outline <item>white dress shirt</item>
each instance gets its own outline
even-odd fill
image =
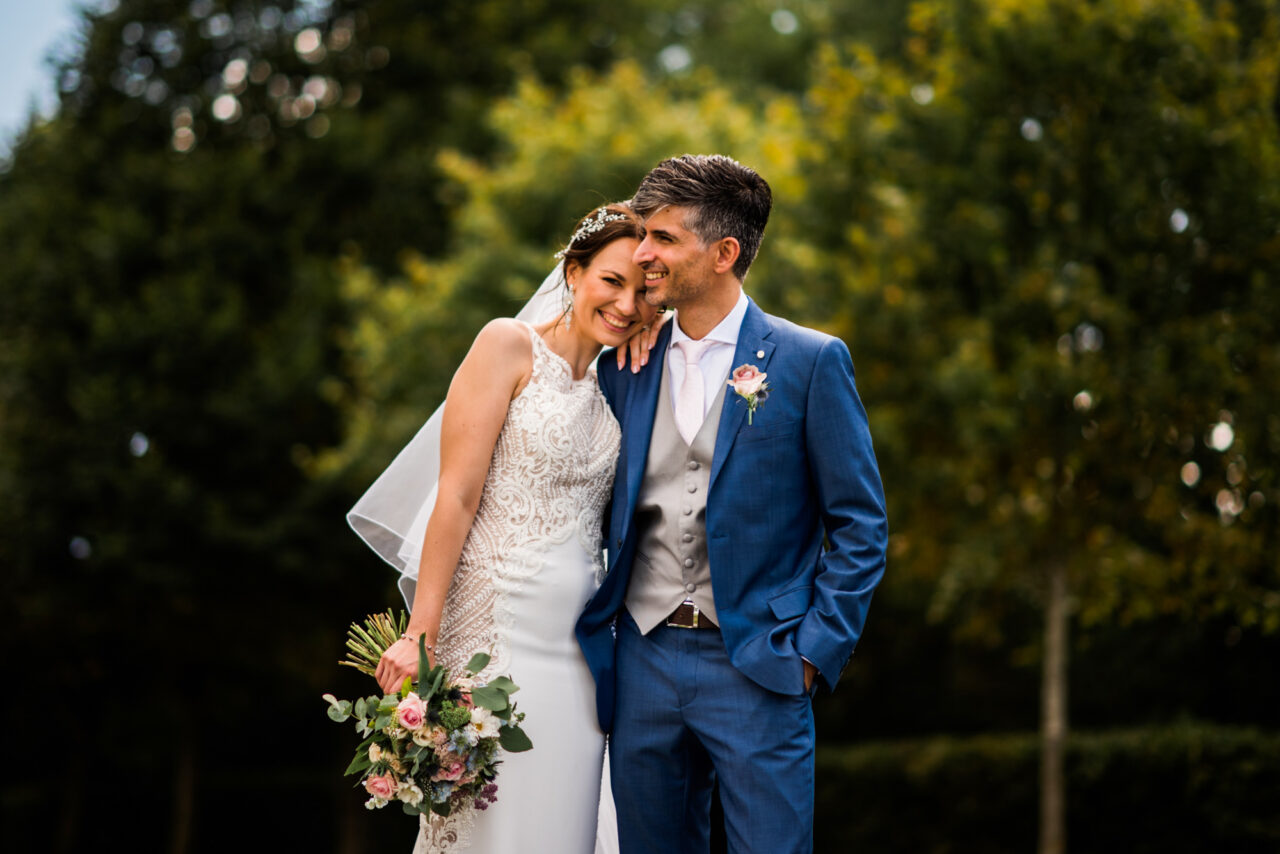
[[[713,342],[703,353],[698,362],[704,380],[703,417],[709,411],[721,389],[727,382],[734,367],[732,363],[740,331],[749,303],[746,293],[741,291],[737,303],[719,324],[701,340]],[[669,373],[669,388],[673,410],[676,408],[679,389],[684,380],[685,360],[682,350],[674,346],[677,341],[691,339],[680,327],[677,313],[677,321],[670,338],[666,360],[667,369]]]

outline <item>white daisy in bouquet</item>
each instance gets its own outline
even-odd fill
[[[354,718],[357,733],[363,737],[345,774],[358,776],[368,796],[365,806],[374,810],[397,800],[411,816],[431,812],[444,816],[465,808],[485,809],[496,800],[501,751],[520,752],[533,746],[519,725],[525,714],[517,712],[511,698],[519,687],[505,675],[480,683],[474,677],[489,664],[490,655],[478,652],[464,668],[466,674],[450,674],[441,666],[430,666],[423,639],[419,637],[419,666],[417,682],[406,679],[398,693],[346,701],[325,693],[330,718],[341,723]],[[400,637],[407,619],[403,612],[397,621],[390,612],[369,616],[362,627],[353,623],[348,633],[348,660],[341,663],[373,676],[382,652]]]

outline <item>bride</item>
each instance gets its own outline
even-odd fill
[[[498,779],[498,802],[487,811],[467,810],[447,818],[423,816],[415,854],[439,851],[539,851],[590,854],[596,846],[604,741],[595,713],[594,683],[573,636],[574,623],[601,578],[601,518],[610,495],[621,433],[590,368],[603,346],[622,347],[630,341],[633,359],[653,344],[655,310],[643,301],[644,279],[631,257],[643,236],[643,223],[627,206],[615,204],[597,209],[582,220],[562,254],[563,260],[520,317],[494,320],[482,329],[453,379],[444,405],[349,514],[352,527],[403,574],[401,585],[413,605],[407,632],[383,654],[375,678],[388,694],[417,673],[417,639],[423,634],[432,658],[456,674],[475,652],[490,652],[493,658],[478,680],[509,673],[522,690],[514,697],[535,750],[504,756]],[[616,849],[616,830],[611,841],[606,801],[600,835],[604,849]]]

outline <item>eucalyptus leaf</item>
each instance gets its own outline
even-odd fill
[[[330,705],[328,712],[330,717],[335,720],[340,722],[345,720],[351,713],[352,705],[350,701],[342,700],[338,700],[333,694],[324,694],[323,697]]]
[[[519,687],[509,678],[505,676],[499,676],[489,681],[488,686],[504,692],[509,695],[519,691]]]
[[[418,680],[419,684],[425,684],[431,667],[429,659],[427,654],[425,642],[425,633],[418,635]]]
[[[375,720],[373,727],[376,730],[381,730],[391,723],[391,716],[389,715],[382,715]]]
[[[509,703],[506,693],[487,685],[475,688],[472,693],[472,700],[475,705],[497,712],[509,708]]]
[[[451,811],[449,801],[441,803],[432,802],[430,807],[432,812],[445,817],[449,815]]]
[[[478,673],[488,665],[491,659],[489,654],[481,652],[475,654],[465,666],[465,670],[472,674]]]
[[[431,686],[430,695],[433,695],[438,692],[447,674],[442,666],[435,668],[433,681]]]
[[[369,760],[367,752],[358,752],[350,764],[344,772],[344,776],[360,772],[370,767],[372,763]]]
[[[512,753],[530,750],[533,746],[529,737],[522,729],[512,726],[502,726],[499,730],[499,742],[504,750]]]

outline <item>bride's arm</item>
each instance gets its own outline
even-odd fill
[[[425,531],[412,613],[406,634],[415,640],[402,639],[386,650],[374,675],[385,693],[397,692],[405,677],[416,678],[418,661],[418,636],[425,633],[429,646],[436,641],[446,596],[464,543],[475,517],[495,446],[511,400],[527,384],[533,365],[528,327],[511,319],[492,320],[480,333],[451,381],[441,422],[441,461],[437,500]]]

